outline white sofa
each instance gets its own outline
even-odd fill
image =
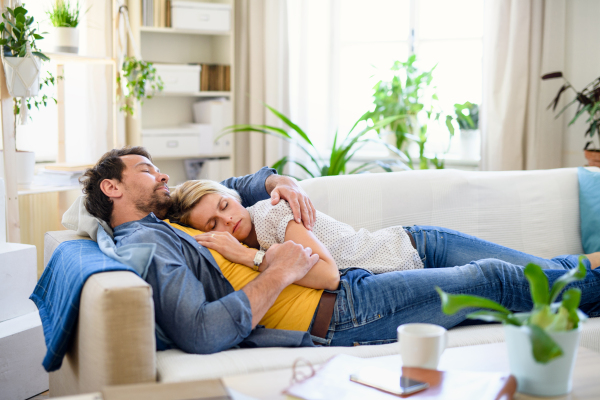
[[[363,227],[373,230],[394,225],[436,225],[454,229],[516,249],[544,257],[581,253],[577,170],[573,168],[540,171],[496,172],[468,172],[452,170],[435,170],[329,177],[306,180],[301,183],[318,209],[357,228]],[[297,357],[302,357],[314,363],[324,362],[334,354],[345,353],[363,357],[381,356],[397,353],[398,347],[394,344],[345,348],[276,348],[231,350],[211,355],[195,355],[176,350],[158,352],[154,350],[154,325],[151,289],[143,280],[130,272],[111,272],[93,275],[83,289],[77,337],[60,370],[50,375],[50,393],[54,396],[96,391],[105,385],[154,381],[167,382],[201,379],[289,367]],[[450,330],[449,347],[499,342],[505,339],[500,325],[461,326]],[[600,318],[592,318],[584,326],[581,345],[600,352]],[[79,238],[71,231],[47,232],[45,243],[46,263],[59,242]]]

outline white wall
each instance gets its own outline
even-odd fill
[[[600,0],[568,0],[567,4],[566,17],[566,60],[564,73],[566,77],[576,89],[580,90],[591,81],[600,76],[600,25],[597,21],[600,17]],[[584,134],[587,129],[583,116],[569,128],[568,123],[575,114],[576,108],[574,104],[570,109],[565,112],[565,133],[563,141],[563,167],[573,167],[585,165],[586,161],[582,150],[588,138],[584,138]],[[570,90],[564,100],[564,105],[569,100],[575,98]],[[593,137],[597,146],[599,142],[596,137]]]

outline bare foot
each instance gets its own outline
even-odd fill
[[[600,252],[596,252],[594,253],[584,255],[589,259],[589,260],[591,264],[591,269],[594,269],[600,266]]]

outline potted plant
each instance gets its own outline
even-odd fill
[[[480,145],[479,136],[479,106],[468,101],[462,104],[454,104],[454,108],[456,116],[456,121],[460,129],[460,149],[461,157],[466,158],[473,157],[474,154],[478,154]]]
[[[404,169],[410,169],[406,164],[410,161],[405,154],[381,139],[365,137],[368,132],[382,128],[405,116],[397,115],[385,118],[375,124],[355,133],[355,129],[362,120],[362,116],[354,125],[345,138],[341,139],[336,131],[331,152],[327,158],[322,157],[308,136],[300,127],[274,108],[265,104],[265,106],[289,128],[290,132],[278,127],[263,125],[233,125],[224,128],[222,134],[217,137],[215,141],[219,140],[222,136],[235,132],[256,132],[281,138],[298,146],[308,157],[311,163],[306,165],[302,162],[285,156],[276,162],[272,167],[277,170],[279,174],[283,174],[284,167],[289,163],[297,164],[310,178],[316,177],[359,173],[367,171],[378,166],[389,172],[394,165]],[[387,163],[380,161],[366,162],[350,170],[348,164],[357,151],[369,142],[373,142],[385,147],[398,156],[399,160]]]
[[[407,117],[396,120],[388,126],[377,129],[379,135],[388,134],[393,140],[393,144],[409,158],[409,165],[413,167],[408,147],[414,142],[418,147],[419,151],[419,169],[428,169],[431,162],[436,168],[444,168],[444,162],[436,157],[430,158],[425,155],[425,147],[428,137],[428,124],[444,119],[450,138],[454,133],[454,128],[452,124],[452,117],[448,115],[444,118],[438,107],[438,99],[432,82],[435,65],[430,71],[424,71],[416,66],[416,55],[410,55],[406,62],[395,61],[391,69],[392,74],[391,79],[382,79],[374,85],[373,101],[374,109],[363,114],[364,119],[375,124],[386,118],[397,115],[403,115]]]
[[[46,13],[52,25],[51,29],[48,36],[48,51],[53,52],[78,53],[79,45],[79,30],[77,29],[82,15],[79,0],[72,6],[69,0],[55,0],[50,8]]]
[[[144,98],[151,98],[154,92],[163,90],[163,81],[156,73],[156,69],[151,62],[146,62],[133,57],[125,57],[121,70],[117,78],[121,93],[120,98],[123,103],[119,110],[134,116],[135,101],[142,103]]]
[[[9,92],[13,97],[29,97],[37,95],[39,88],[39,79],[41,64],[41,60],[49,61],[48,57],[41,53],[37,47],[36,41],[44,38],[33,27],[34,16],[27,16],[28,11],[21,5],[13,9],[7,7],[6,12],[1,14],[3,20],[0,24],[1,37],[0,43],[3,47],[2,57],[5,70],[6,81]]]
[[[534,264],[528,264],[523,271],[528,281],[534,307],[530,313],[513,313],[501,305],[491,300],[476,296],[448,294],[436,287],[441,299],[442,309],[445,314],[451,315],[466,308],[482,308],[485,309],[468,314],[466,318],[500,322],[504,324],[511,373],[516,376],[519,392],[540,396],[555,396],[569,393],[572,388],[572,375],[581,331],[580,323],[588,317],[578,309],[582,292],[577,288],[571,288],[563,292],[561,303],[553,303],[568,284],[583,279],[587,273],[581,255],[578,268],[571,270],[556,280],[550,291],[548,280],[542,269]]]
[[[584,114],[588,115],[585,123],[589,125],[583,137],[589,136],[590,140],[585,143],[584,150],[584,154],[590,166],[600,167],[600,146],[594,149],[593,140],[593,135],[600,137],[600,77],[591,82],[580,91],[577,91],[564,77],[561,71],[542,75],[543,80],[562,78],[566,82],[562,85],[554,99],[548,107],[555,111],[562,94],[569,89],[575,91],[575,98],[560,110],[556,117],[560,116],[563,112],[573,104],[577,104],[577,109],[575,115],[568,124],[570,126]]]

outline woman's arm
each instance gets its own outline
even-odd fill
[[[319,254],[319,260],[303,278],[295,282],[296,284],[310,288],[319,289],[337,290],[339,285],[340,277],[338,268],[333,258],[328,250],[312,232],[306,229],[304,225],[298,223],[291,219],[287,226],[285,234],[285,241],[292,241],[305,247],[310,247],[314,254]]]

